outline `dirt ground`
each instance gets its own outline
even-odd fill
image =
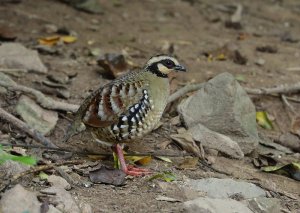
[[[88,53],[91,48],[100,48],[101,53],[124,53],[135,64],[142,66],[148,58],[154,55],[167,52],[166,47],[172,43],[176,57],[188,68],[188,73],[179,73],[176,78],[177,82],[175,89],[189,82],[204,82],[222,72],[228,72],[243,79],[240,85],[252,88],[268,87],[281,84],[300,82],[300,72],[289,68],[299,67],[300,51],[300,17],[300,2],[296,0],[275,0],[229,1],[215,0],[111,1],[100,0],[103,14],[91,14],[80,11],[59,1],[49,0],[25,0],[18,4],[0,4],[0,23],[11,27],[17,36],[17,41],[29,48],[34,48],[39,38],[51,35],[45,32],[45,25],[51,24],[74,31],[79,38],[75,43],[62,46],[58,55],[39,55],[49,69],[49,75],[61,72],[78,74],[68,86],[71,96],[66,102],[79,104],[90,90],[94,89],[110,81],[99,73],[99,67]],[[154,199],[159,195],[172,196],[184,201],[187,196],[171,190],[163,191],[155,182],[149,182],[146,177],[140,178],[128,179],[126,186],[116,187],[97,183],[90,188],[76,187],[70,191],[79,203],[89,203],[95,212],[182,212],[181,203],[160,201]],[[299,182],[285,176],[263,173],[256,169],[251,162],[253,156],[248,156],[241,160],[235,160],[220,156],[213,156],[215,171],[200,165],[197,170],[178,170],[174,166],[154,159],[148,167],[156,171],[172,171],[180,181],[185,177],[193,178],[210,177],[231,177],[252,182],[261,182],[265,188],[271,182],[276,184],[275,197],[282,198],[282,206],[293,212],[300,211]],[[290,120],[282,102],[279,98],[251,96],[257,108],[265,110],[276,118],[276,129],[269,134],[279,134],[289,131]],[[160,142],[171,141],[169,134],[177,130],[167,124],[176,113],[173,112],[164,116],[162,128],[156,130],[141,141],[143,143],[130,145],[130,151],[154,152],[160,149]],[[94,143],[89,135],[75,136],[66,144],[59,143],[69,122],[66,118],[68,115],[61,113],[57,126],[50,136],[51,140],[60,146],[92,151],[103,150],[100,146]],[[224,50],[224,46],[237,49],[247,61],[241,64],[235,63],[233,59],[217,60],[218,54]],[[241,29],[235,29],[225,25],[235,11],[236,2],[243,6]],[[46,79],[45,75],[30,73],[23,77],[14,79],[19,83],[34,88],[34,82]],[[275,53],[258,52],[255,48],[268,45],[277,49]],[[181,149],[172,142],[164,150],[173,153],[181,153]],[[8,110],[14,109],[6,103],[2,103],[2,107]],[[293,103],[295,109],[299,114],[299,104]],[[212,54],[214,58],[210,60],[207,54]],[[263,59],[264,63],[258,63],[258,59]],[[287,157],[283,161],[292,160]],[[111,159],[104,163],[112,163]],[[292,161],[299,161],[299,157]]]

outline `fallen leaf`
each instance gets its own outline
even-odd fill
[[[226,57],[224,53],[220,53],[222,54],[217,55],[216,60],[222,61],[226,60]]]
[[[235,79],[240,82],[246,83],[247,81],[246,82],[246,77],[244,75],[238,74],[236,76],[235,74]]]
[[[75,43],[73,42],[77,41],[77,37],[71,36],[62,36],[60,37],[63,42],[68,44],[69,43]]]
[[[272,123],[269,119],[267,113],[264,111],[260,111],[256,112],[256,119],[258,124],[262,127],[266,129],[270,129],[269,130],[273,129],[273,127]]]
[[[88,158],[94,161],[101,160],[106,158],[106,156],[100,155],[88,155]]]
[[[123,185],[125,180],[126,175],[122,170],[116,169],[112,169],[102,166],[101,168],[96,170],[92,171],[89,172],[89,176],[90,180],[94,183],[98,183],[111,184],[117,186]]]
[[[74,43],[77,39],[76,37],[72,36],[64,36],[54,35],[56,36],[52,36],[41,38],[38,40],[39,44],[42,45],[53,46],[59,43],[59,42],[63,42],[68,44],[70,43]]]
[[[10,160],[22,163],[26,165],[35,165],[37,161],[34,157],[28,156],[18,156],[10,154],[3,150],[2,146],[0,144],[0,164],[6,162],[4,161]]]
[[[176,167],[176,168],[181,169],[189,169],[193,170],[196,169],[199,161],[199,158],[197,157],[194,157],[190,158],[185,158],[183,161],[179,162],[177,166]]]
[[[44,172],[42,170],[39,174],[39,179],[42,180],[47,180],[48,179],[48,175]]]
[[[109,54],[105,54],[97,60],[98,65],[102,67],[103,68],[105,72],[102,74],[105,74],[109,76],[107,77],[114,78],[115,78],[123,74],[129,70],[129,66],[125,59],[124,55],[120,54],[119,54],[107,53]]]
[[[297,135],[300,136],[300,116],[298,116],[292,119],[291,130],[292,133]]]
[[[265,46],[260,46],[256,47],[256,51],[267,53],[277,53],[278,51],[277,47],[268,45],[263,45]]]
[[[159,173],[155,175],[154,175],[150,178],[147,180],[151,181],[155,179],[158,179],[163,180],[167,182],[171,182],[175,180],[176,180],[176,176],[173,173],[169,172],[162,172],[164,173]]]
[[[60,41],[60,36],[50,36],[48,37],[40,38],[38,41],[40,45],[54,46],[56,44]]]
[[[185,132],[186,133],[176,134],[170,135],[171,138],[182,147],[182,148],[188,152],[193,153],[197,156],[201,156],[201,153],[199,148],[195,142],[193,138],[189,133]]]
[[[142,165],[146,165],[150,163],[152,158],[150,157],[152,156],[125,156],[125,159],[130,162],[133,163]]]
[[[156,156],[156,158],[169,163],[173,163],[172,162],[169,158],[161,156]]]
[[[293,163],[288,164],[281,166],[272,166],[264,167],[263,166],[262,171],[267,172],[279,174],[284,175],[286,175],[296,180],[300,181],[300,163],[293,162]]]

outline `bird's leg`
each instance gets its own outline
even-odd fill
[[[115,144],[117,145],[113,145],[113,150],[116,154],[119,160],[121,167],[121,168],[127,175],[136,176],[141,176],[149,174],[152,174],[152,172],[146,169],[139,168],[133,167],[135,166],[128,165],[126,164],[122,148],[121,147],[119,144]]]

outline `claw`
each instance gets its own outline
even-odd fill
[[[126,165],[126,163],[124,157],[123,151],[120,145],[118,144],[116,144],[113,148],[114,151],[117,155],[120,162],[121,168],[127,175],[136,176],[143,176],[148,175],[154,173],[148,170],[149,169],[138,168],[131,165]]]

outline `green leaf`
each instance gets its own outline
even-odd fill
[[[147,180],[150,181],[151,181],[155,179],[159,179],[163,180],[167,182],[171,182],[175,180],[176,180],[176,176],[173,173],[169,172],[162,172],[164,173],[159,173],[155,175],[154,175]]]
[[[292,178],[296,180],[300,181],[300,163],[298,163],[294,162],[294,163],[287,164],[282,166],[272,166],[262,167],[262,171],[266,172],[273,173],[290,176]]]
[[[8,160],[12,160],[18,162],[28,165],[35,165],[37,161],[34,157],[28,156],[18,156],[10,154],[2,150],[2,146],[1,148],[0,151],[0,164],[3,163]]]
[[[44,172],[42,170],[39,174],[40,181],[41,180],[47,180],[48,179],[48,175]]]
[[[273,127],[272,123],[269,119],[266,112],[264,111],[260,111],[256,112],[256,119],[258,124],[262,127],[266,129],[270,129],[269,130],[273,129]]]
[[[15,161],[28,165],[34,165],[38,162],[37,161],[34,157],[28,156],[19,156],[11,155],[11,160]]]

